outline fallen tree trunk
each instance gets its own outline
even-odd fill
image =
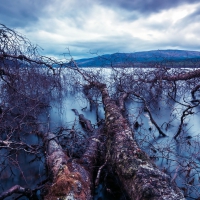
[[[53,182],[49,190],[49,194],[44,198],[48,200],[52,199],[67,198],[91,199],[91,195],[90,184],[91,184],[90,175],[84,168],[80,166],[73,160],[69,160],[69,159],[65,153],[63,152],[62,148],[58,143],[54,134],[50,133],[46,133],[43,137],[46,149],[46,161],[49,173],[53,178],[52,182]]]
[[[97,154],[97,149],[99,140],[98,139],[101,130],[97,130],[95,134],[91,139],[91,142],[81,159],[70,159],[64,152],[59,144],[55,135],[51,133],[47,133],[42,135],[46,150],[46,161],[50,177],[52,177],[52,184],[49,189],[48,187],[49,193],[45,196],[45,200],[69,199],[86,200],[92,200],[93,180],[93,168],[89,167],[95,165]]]
[[[181,73],[177,75],[166,76],[162,76],[161,78],[162,80],[173,81],[185,80],[189,80],[193,78],[199,78],[200,76],[200,69],[196,69],[198,70],[193,70],[186,73]]]
[[[89,87],[97,87],[101,91],[105,112],[105,122],[107,137],[108,137],[107,144],[107,150],[108,164],[112,166],[113,170],[115,171],[119,178],[121,182],[123,187],[131,199],[136,200],[144,200],[148,199],[155,200],[175,200],[179,199],[180,200],[184,199],[183,195],[176,185],[170,181],[170,177],[161,171],[155,166],[147,155],[139,148],[134,139],[134,134],[130,128],[128,123],[121,113],[121,108],[118,107],[114,101],[110,97],[106,85],[98,82],[91,82]]]

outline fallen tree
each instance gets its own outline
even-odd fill
[[[0,53],[1,67],[0,76],[2,84],[1,93],[2,102],[0,111],[1,116],[0,129],[2,133],[0,138],[1,164],[1,178],[7,177],[6,173],[11,171],[11,177],[16,176],[11,167],[15,163],[25,180],[26,176],[17,157],[24,152],[29,156],[33,156],[30,163],[40,160],[40,164],[45,161],[46,168],[45,172],[47,176],[45,180],[40,174],[41,181],[32,187],[28,187],[27,184],[17,184],[7,189],[3,189],[0,199],[8,198],[17,193],[30,199],[42,198],[47,199],[91,199],[95,197],[95,190],[105,181],[106,186],[107,176],[114,180],[119,180],[119,187],[126,195],[121,199],[148,199],[152,200],[171,199],[183,199],[192,196],[187,190],[196,182],[194,176],[198,173],[199,165],[189,158],[184,162],[177,160],[178,166],[172,175],[166,173],[155,165],[150,157],[138,143],[136,132],[132,129],[133,125],[128,119],[125,101],[130,97],[139,101],[141,108],[141,112],[147,112],[152,125],[156,127],[159,137],[168,136],[163,132],[163,128],[154,117],[154,110],[159,108],[158,101],[165,95],[165,103],[171,105],[168,100],[181,105],[185,108],[176,112],[180,115],[180,125],[175,136],[177,142],[183,143],[181,138],[186,137],[183,133],[186,117],[194,114],[194,110],[199,104],[197,93],[198,89],[199,70],[192,70],[183,74],[181,70],[177,73],[171,73],[164,68],[146,71],[141,69],[134,69],[133,73],[124,68],[112,70],[113,79],[104,79],[103,75],[79,68],[73,60],[68,64],[56,62],[50,59],[44,59],[43,57],[35,58],[25,54],[21,50],[13,52],[4,48]],[[74,127],[70,128],[59,127],[58,133],[49,129],[49,115],[44,123],[39,116],[44,110],[47,114],[51,99],[57,99],[56,95],[52,92],[54,88],[61,90],[71,84],[75,88],[81,90],[90,104],[90,110],[102,104],[105,112],[105,119],[101,120],[98,115],[95,125],[99,126],[104,121],[103,125],[96,129],[94,125],[83,114],[79,114],[77,109],[73,109],[81,124],[86,138],[83,143]],[[61,77],[65,79],[64,74],[59,76],[60,71],[51,67],[55,64],[65,66],[72,73],[68,77],[68,85],[62,83]],[[183,94],[191,90],[191,94],[197,96],[193,102],[180,103],[177,92],[180,88]],[[74,153],[70,154],[70,145],[73,145],[72,139],[66,140],[67,135],[75,138],[83,152],[75,154],[79,150],[75,148]],[[180,190],[176,185],[176,178],[180,175],[186,177],[185,186]],[[5,31],[12,31],[3,26],[1,34],[1,41],[8,42],[9,36]],[[26,134],[39,136],[38,143],[32,143],[26,139]],[[150,145],[154,152],[160,151],[151,140]],[[190,147],[195,144],[188,140],[184,140],[185,144]],[[40,65],[45,66],[49,70],[37,70]],[[186,86],[179,86],[178,81],[186,81]],[[195,145],[195,154],[190,154],[198,159],[198,152]],[[135,127],[143,127],[135,118]],[[40,130],[41,124],[46,124],[45,132]],[[32,68],[20,68],[21,64]],[[116,189],[111,188],[109,192],[114,193]],[[101,99],[96,98],[95,94],[101,95]],[[165,122],[166,126],[170,127],[170,122]],[[154,134],[148,136],[156,140]],[[10,44],[15,45],[13,38]],[[167,161],[171,159],[163,156]],[[131,111],[131,115],[137,115]],[[172,149],[168,149],[168,155]],[[16,194],[15,198],[21,198]],[[11,63],[13,68],[9,68]]]
[[[116,105],[115,101],[110,98],[106,85],[98,82],[91,82],[89,87],[96,87],[100,90],[102,95],[102,99],[105,111],[105,125],[106,133],[108,138],[106,144],[107,148],[107,152],[106,152],[109,165],[111,165],[114,171],[115,171],[119,178],[130,199],[184,199],[184,197],[180,190],[170,181],[170,177],[164,173],[159,170],[152,162],[146,154],[138,146],[134,140],[134,136],[132,132],[126,119],[122,116],[120,107]]]

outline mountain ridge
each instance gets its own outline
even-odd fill
[[[167,49],[169,50],[157,50],[145,51],[129,53],[119,53],[107,54],[90,58],[85,58],[77,60],[76,61],[77,64],[81,67],[106,67],[113,66],[128,65],[133,68],[133,65],[137,66],[141,64],[145,65],[150,64],[152,65],[157,64],[163,64],[170,63],[170,62],[175,64],[179,62],[186,63],[191,62],[191,64],[195,62],[199,63],[200,61],[200,52],[198,51],[178,50]]]

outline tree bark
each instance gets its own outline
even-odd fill
[[[121,182],[123,187],[131,199],[136,200],[167,200],[177,200],[177,199],[181,200],[185,199],[183,195],[176,185],[170,181],[170,177],[161,171],[153,164],[148,156],[138,146],[133,138],[134,134],[130,128],[127,121],[122,115],[120,109],[110,97],[106,85],[98,82],[90,82],[91,87],[97,87],[101,91],[105,112],[105,123],[108,140],[107,141],[107,145],[108,163],[112,166],[119,178]]]
[[[172,81],[187,80],[194,78],[196,78],[200,77],[200,69],[195,70],[191,71],[190,71],[186,73],[185,74],[181,73],[177,75],[167,76],[162,76],[161,79],[163,80]]]
[[[94,166],[96,161],[97,153],[99,131],[97,131],[91,140],[92,140],[87,150],[81,159],[70,159],[63,151],[57,140],[55,135],[51,133],[47,133],[42,136],[45,144],[46,150],[46,161],[49,173],[52,178],[52,185],[50,186],[48,195],[45,196],[45,200],[69,199],[86,200],[92,200],[93,178],[93,169],[88,166]]]

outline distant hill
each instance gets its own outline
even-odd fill
[[[200,52],[196,51],[176,50],[154,50],[150,51],[139,52],[129,53],[120,53],[108,54],[91,58],[82,59],[76,60],[77,64],[81,67],[111,67],[109,66],[119,67],[123,66],[128,67],[139,67],[137,66],[146,67],[154,67],[157,65],[165,65],[169,67],[200,67]]]

